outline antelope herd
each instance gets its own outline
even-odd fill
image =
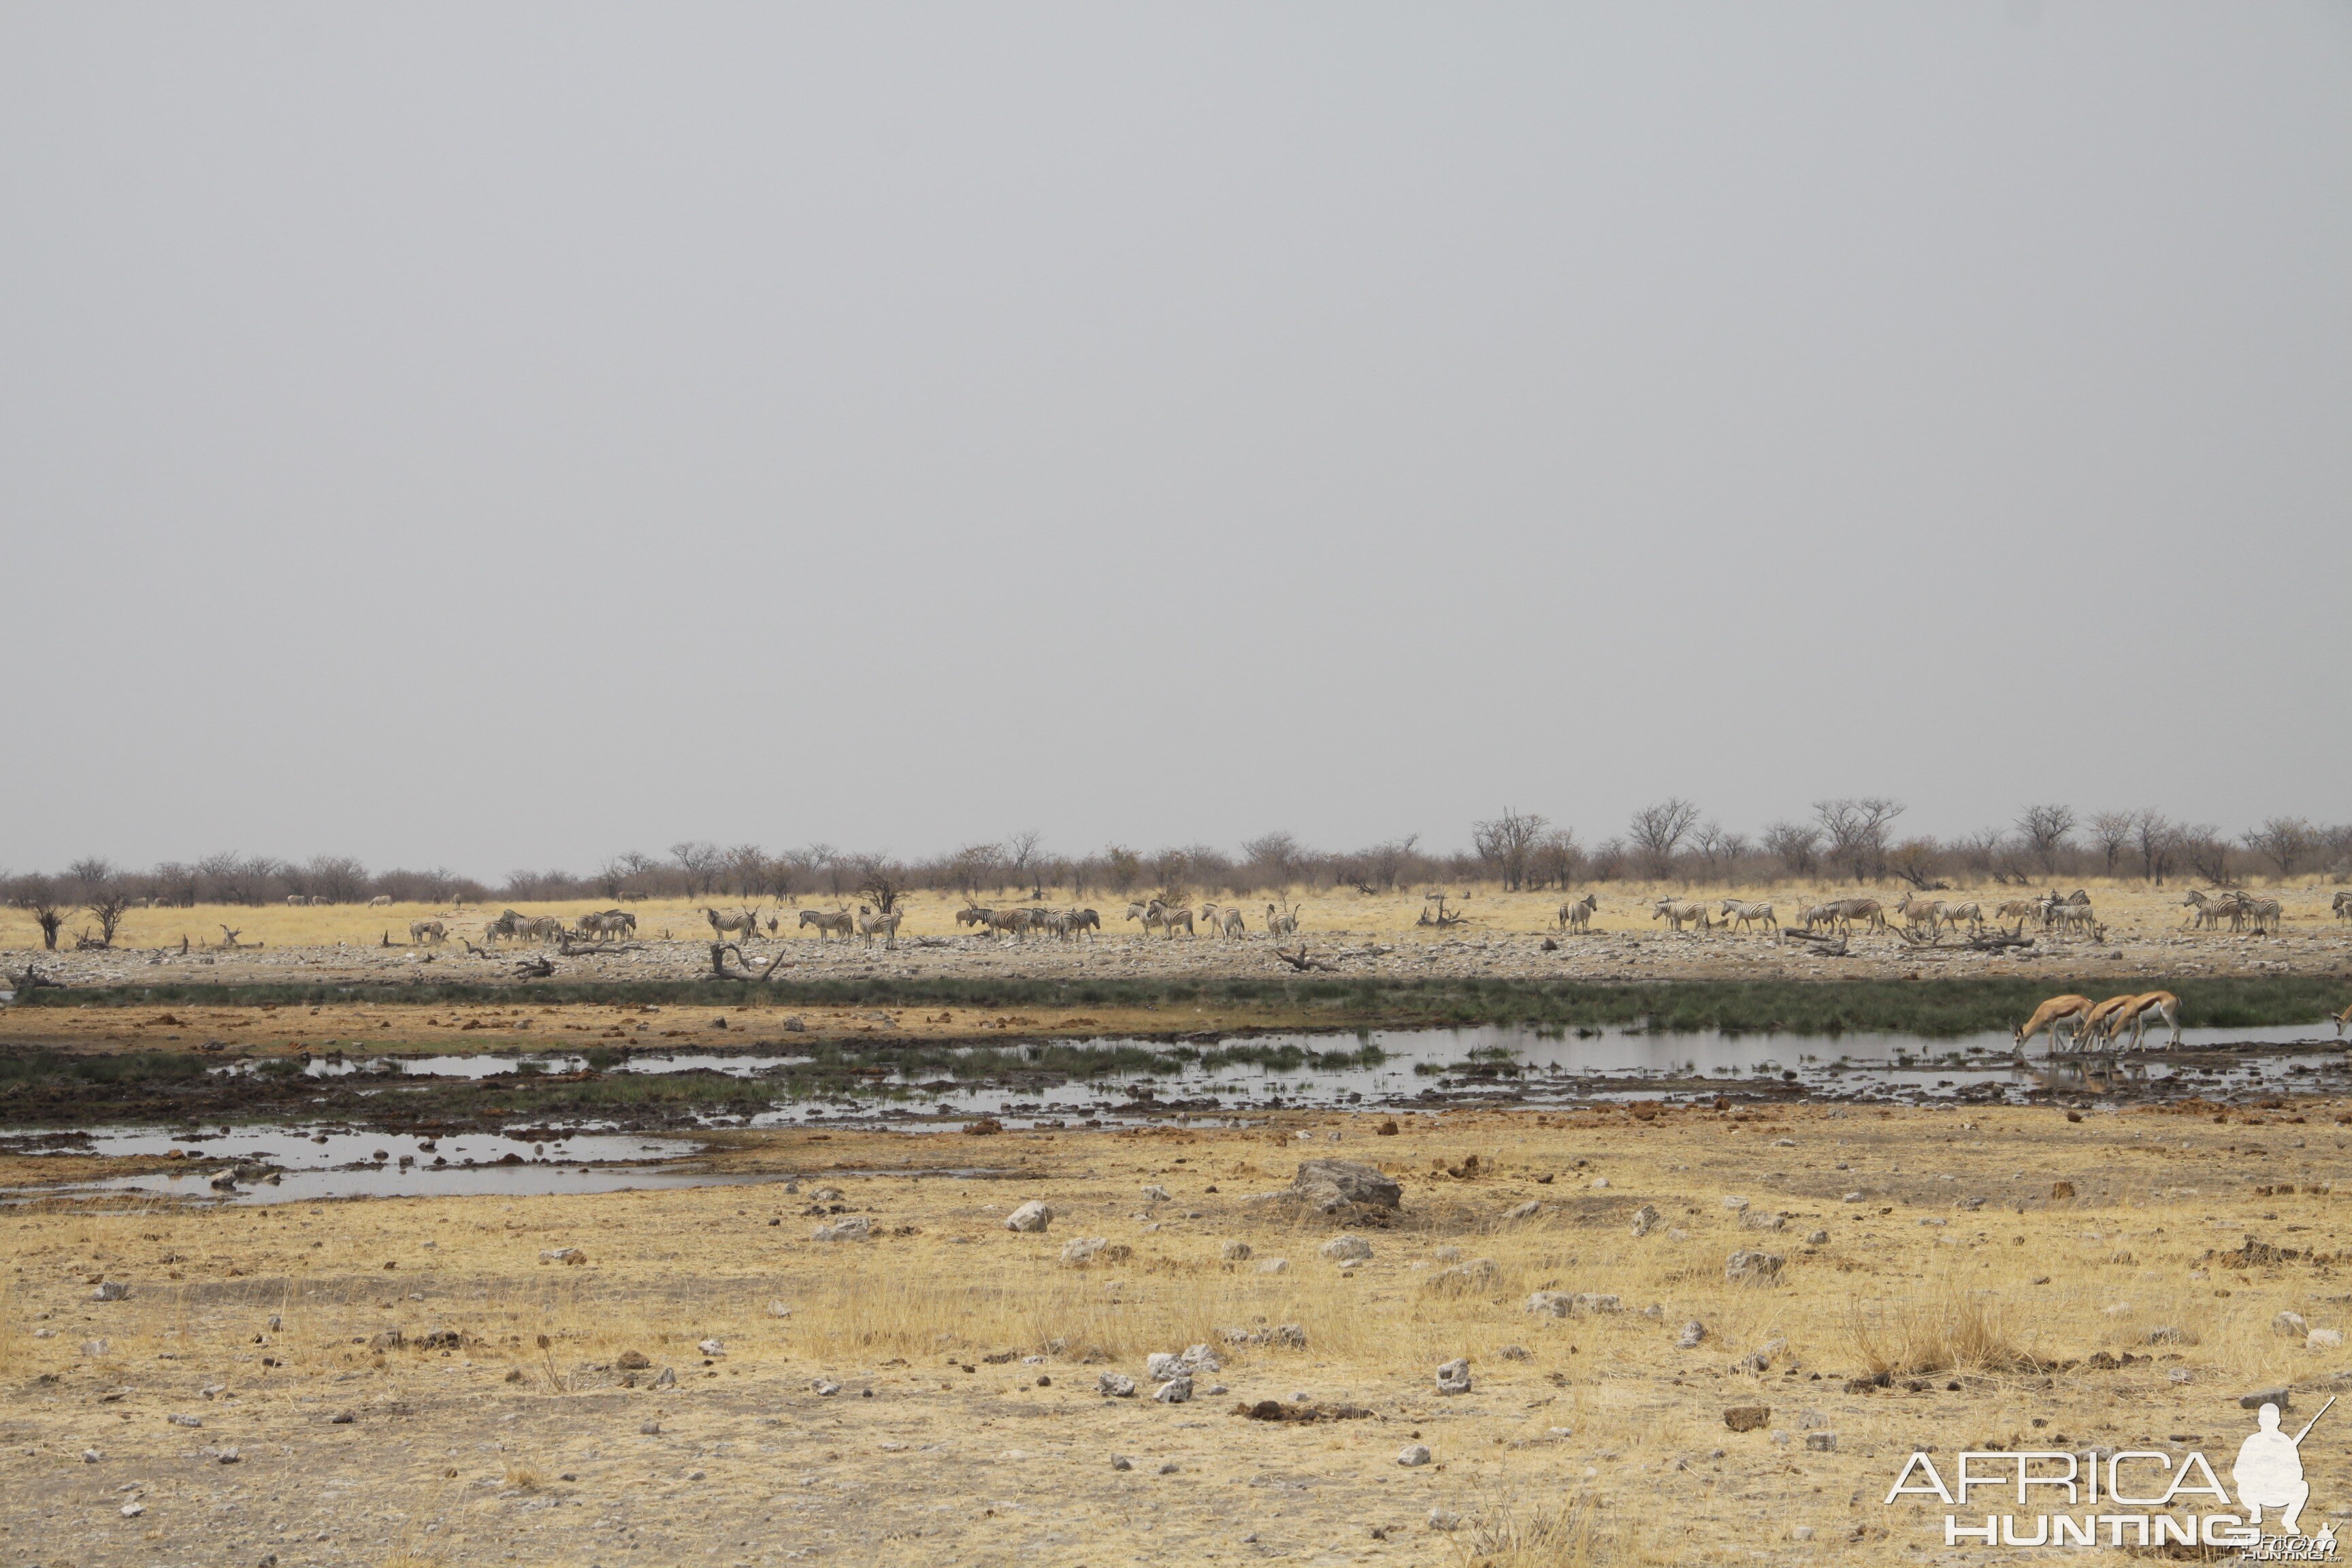
[[[2028,1021],[2013,1031],[2013,1041],[2021,1054],[2033,1036],[2047,1029],[2050,1040],[2049,1054],[2079,1053],[2086,1049],[2146,1049],[2145,1033],[2149,1017],[2158,1017],[2171,1029],[2169,1047],[2181,1046],[2178,996],[2167,991],[2114,996],[2095,1005],[2087,996],[2066,994],[2045,1000]],[[2132,1030],[2129,1044],[2118,1047],[2117,1038],[2126,1026]]]

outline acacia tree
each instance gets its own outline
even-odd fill
[[[1763,832],[1762,844],[1765,850],[1778,858],[1786,873],[1792,877],[1811,877],[1817,868],[1816,851],[1821,841],[1821,830],[1816,827],[1783,820],[1769,825]]]
[[[2276,865],[2280,879],[2292,877],[2295,866],[2303,862],[2315,847],[2316,837],[2311,824],[2303,817],[2276,816],[2242,836],[2249,847]]]
[[[1547,819],[1537,814],[1520,814],[1507,806],[1497,818],[1473,823],[1474,847],[1479,858],[1493,868],[1506,891],[1517,891],[1525,882],[1530,856],[1545,827]]]
[[[2141,858],[2144,877],[2159,888],[2172,865],[2181,837],[2181,830],[2163,815],[2150,809],[2136,813],[2134,828],[2135,846]]]
[[[1552,884],[1564,892],[1569,889],[1583,854],[1573,829],[1559,828],[1547,833],[1537,843],[1532,862],[1533,878],[1538,885]]]
[[[2133,842],[2139,814],[2130,811],[2110,811],[2095,812],[2090,819],[2089,827],[2093,841],[2101,851],[2106,875],[2114,877],[2119,857]]]
[[[111,948],[123,916],[131,907],[131,898],[127,884],[118,876],[110,874],[101,879],[84,879],[81,908],[98,922],[100,947]]]
[[[1855,880],[1882,880],[1885,875],[1890,824],[1906,810],[1904,804],[1886,797],[1860,797],[1817,801],[1813,805],[1832,864],[1843,863]]]
[[[1633,815],[1629,831],[1633,845],[1641,851],[1654,878],[1664,879],[1671,873],[1673,856],[1697,822],[1700,809],[1695,804],[1680,797],[1674,797],[1643,808]]]
[[[724,854],[715,844],[700,841],[683,841],[671,847],[670,853],[684,877],[686,896],[690,899],[700,897],[716,884],[719,874],[724,863]]]
[[[52,952],[56,949],[58,934],[65,916],[67,905],[54,879],[47,875],[32,874],[18,879],[14,888],[11,901],[32,917],[41,931],[44,948]]]
[[[2045,875],[2055,875],[2057,860],[2065,848],[2077,820],[2073,808],[2062,805],[2047,804],[2026,806],[2015,823],[2030,853],[2036,858]]]
[[[886,915],[894,911],[910,886],[910,880],[905,869],[885,855],[861,857],[857,864],[857,893],[873,903],[877,912]]]
[[[1260,879],[1266,885],[1278,890],[1288,887],[1297,879],[1307,856],[1294,835],[1285,830],[1277,830],[1244,843],[1242,848],[1247,864],[1260,868]]]

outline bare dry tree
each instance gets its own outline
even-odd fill
[[[58,934],[66,914],[67,904],[54,879],[47,875],[34,874],[18,879],[13,888],[10,901],[31,916],[42,933],[44,949],[56,951]]]
[[[905,868],[883,855],[860,857],[857,865],[857,894],[874,903],[877,913],[887,915],[894,911],[910,888],[911,880]]]
[[[1820,828],[1784,820],[1772,823],[1764,831],[1761,841],[1764,850],[1777,858],[1787,874],[1793,877],[1810,877],[1817,869],[1816,852],[1822,838]]]
[[[2316,847],[2317,837],[2308,820],[2298,816],[2274,816],[2242,837],[2248,847],[2273,862],[2280,879],[2292,878],[2295,866],[2306,859]]]
[[[2057,861],[2066,847],[2077,819],[2073,808],[2063,805],[2046,804],[2027,806],[2015,822],[2029,852],[2038,861],[2044,875],[2055,875]]]
[[[1674,855],[1697,823],[1700,809],[1695,804],[1678,796],[1635,811],[1629,826],[1629,834],[1635,847],[1641,851],[1652,876],[1662,879],[1671,874]]]
[[[1524,885],[1533,851],[1548,823],[1539,814],[1517,812],[1507,806],[1496,818],[1473,823],[1473,842],[1475,854],[1494,869],[1506,891],[1517,891]]]
[[[2132,811],[2109,810],[2093,813],[2088,824],[2091,838],[2102,854],[2105,874],[2114,877],[2118,859],[2132,843],[2139,815]]]
[[[1013,886],[1026,886],[1031,889],[1033,900],[1041,900],[1045,895],[1042,879],[1043,857],[1041,853],[1043,836],[1037,829],[1024,829],[1008,836],[1003,845],[1003,864],[1012,874]]]
[[[2181,830],[2167,817],[2151,808],[2134,814],[2134,842],[2141,859],[2143,875],[2153,884],[2160,887],[2170,869],[2179,848]]]
[[[1850,876],[1859,881],[1885,879],[1890,824],[1906,810],[1904,804],[1887,797],[1856,797],[1818,801],[1812,804],[1832,863],[1843,863]]]

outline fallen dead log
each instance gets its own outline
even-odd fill
[[[551,960],[542,955],[517,963],[512,973],[520,978],[551,978],[556,972],[557,967]]]
[[[1997,935],[1973,937],[1966,945],[1971,951],[1990,952],[2014,949],[2032,949],[2037,945],[2037,940],[2014,933],[2001,933]]]
[[[1780,932],[1783,942],[1803,944],[1810,952],[1822,956],[1837,957],[1848,956],[1848,938],[1843,934],[1830,936],[1785,929]]]
[[[564,957],[578,957],[646,951],[645,943],[626,942],[615,944],[599,943],[578,943],[567,937],[559,944],[558,952]]]
[[[710,944],[711,977],[725,980],[757,983],[767,981],[784,963],[790,948],[782,948],[763,970],[751,973],[750,961],[736,943],[730,942],[715,942]],[[730,951],[743,966],[741,970],[730,970],[726,964],[726,955]]]
[[[1285,952],[1277,946],[1275,950],[1275,955],[1298,972],[1318,971],[1338,973],[1338,964],[1311,958],[1303,942],[1296,954]]]

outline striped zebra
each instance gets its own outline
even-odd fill
[[[1670,898],[1663,898],[1656,900],[1654,910],[1653,920],[1666,919],[1673,932],[1681,932],[1686,924],[1696,924],[1702,931],[1711,929],[1711,921],[1705,904],[1696,900],[1675,900]]]
[[[1971,936],[1979,934],[1985,923],[1980,904],[1974,900],[1961,903],[1945,905],[1942,910],[1942,918],[1945,923],[1956,930],[1963,924],[1968,925]]]
[[[2056,932],[2060,934],[2077,933],[2092,936],[2095,940],[2100,938],[2101,931],[2092,906],[2062,903],[2052,906],[2051,912]]]
[[[1906,893],[1895,906],[1895,912],[1903,916],[1907,928],[1915,932],[1924,923],[1931,939],[1939,931],[1943,914],[1942,900],[1924,900],[1916,893]]]
[[[2244,920],[2251,923],[2256,934],[2277,934],[2279,922],[2283,917],[2283,905],[2279,900],[2244,898],[2240,900],[2240,910]]]
[[[2342,921],[2352,921],[2352,890],[2339,890],[2333,896],[2332,908],[2335,919]]]
[[[798,929],[805,929],[813,925],[816,927],[821,943],[831,934],[845,939],[853,932],[854,918],[846,910],[803,910],[799,912]]]
[[[1887,925],[1885,908],[1879,900],[1867,897],[1833,900],[1827,908],[1842,931],[1850,930],[1853,922],[1864,922],[1872,931],[1884,931]]]
[[[1584,897],[1561,904],[1557,914],[1557,922],[1560,929],[1581,933],[1589,932],[1591,917],[1597,909],[1597,896],[1589,891]]]
[[[1779,928],[1773,906],[1769,902],[1745,902],[1731,899],[1722,900],[1720,914],[1724,922],[1735,930],[1752,924],[1760,924],[1776,931]]]

